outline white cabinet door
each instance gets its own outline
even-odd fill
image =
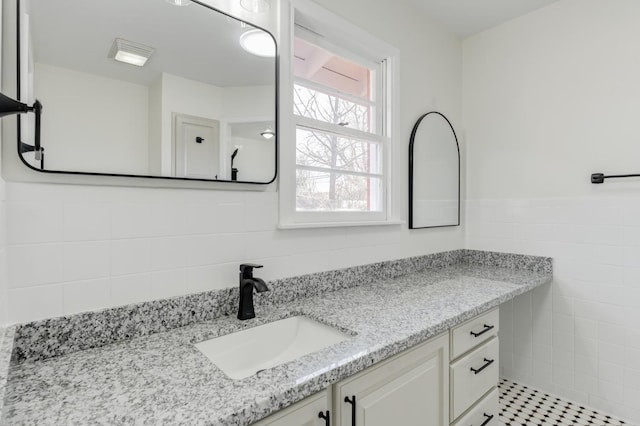
[[[448,381],[449,335],[447,333],[370,368],[352,377],[339,382],[334,389],[334,405],[336,424],[340,426],[388,426],[392,425],[413,426],[427,426],[448,425],[449,421]]]
[[[328,426],[329,424],[326,420],[319,416],[320,413],[326,414],[330,410],[331,398],[331,392],[329,388],[304,399],[294,404],[289,407],[274,414],[252,425],[255,426]]]
[[[177,114],[175,118],[174,154],[174,172],[173,176],[206,179],[231,179],[220,175],[220,155],[219,132],[219,121]]]

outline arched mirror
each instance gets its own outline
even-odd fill
[[[443,114],[434,111],[423,115],[418,119],[412,130],[409,149],[409,229],[455,226],[460,225],[460,157],[458,141],[453,127],[449,121]]]

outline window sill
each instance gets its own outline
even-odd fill
[[[278,223],[277,229],[285,230],[290,229],[301,229],[324,228],[352,227],[375,226],[396,226],[405,225],[407,221],[397,220],[390,220],[388,221],[374,221],[352,222],[332,222],[310,223]]]

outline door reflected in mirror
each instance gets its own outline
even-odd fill
[[[20,0],[19,27],[20,101],[32,103],[37,98],[43,105],[41,135],[44,160],[37,160],[27,147],[33,144],[34,118],[26,115],[20,117],[21,158],[32,168],[45,171],[264,183],[274,181],[276,173],[276,46],[273,37],[265,31],[224,14],[194,0],[181,7],[162,0]],[[260,38],[265,52],[247,51],[241,44],[242,35],[249,33]]]
[[[456,226],[460,224],[460,156],[457,138],[454,130],[448,119],[439,112],[429,112],[418,119],[412,131],[409,149],[409,229],[451,226]]]

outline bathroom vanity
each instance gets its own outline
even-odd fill
[[[257,423],[256,426],[287,426],[331,424],[326,419],[333,413],[334,425],[356,426],[381,426],[393,424],[412,425],[448,425],[450,420],[452,425],[497,425],[499,412],[498,397],[498,343],[499,311],[495,309],[453,328],[449,331],[350,377]]]
[[[29,424],[147,423],[226,425],[352,425],[354,414],[358,425],[409,424],[447,425],[495,423],[498,373],[498,304],[552,281],[551,259],[545,258],[460,250],[268,282],[271,291],[255,296],[256,319],[245,321],[236,320],[237,291],[212,292],[102,311],[20,325],[13,329],[12,363],[9,368],[1,422],[14,425]],[[281,365],[259,371],[243,379],[231,379],[195,347],[199,342],[299,315],[342,331],[350,338]],[[197,315],[194,306],[210,314],[184,325],[185,318]],[[266,350],[250,352],[248,359],[269,356]],[[172,323],[184,326],[169,330]]]

